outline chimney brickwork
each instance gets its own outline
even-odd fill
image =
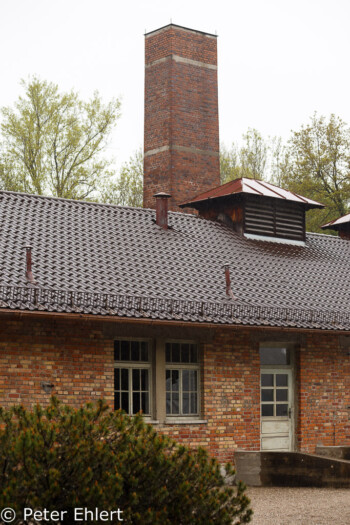
[[[144,207],[154,208],[154,193],[165,192],[172,195],[169,204],[169,210],[182,211],[177,205],[199,193],[220,185],[218,106],[217,73],[217,36],[183,28],[172,24],[145,35],[145,117],[144,140]]]

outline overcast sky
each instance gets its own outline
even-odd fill
[[[291,129],[298,129],[315,112],[326,115],[334,113],[350,124],[349,52],[350,48],[350,0],[135,0],[131,1],[105,0],[0,0],[0,35],[1,63],[0,106],[11,105],[21,92],[19,81],[35,74],[41,78],[58,84],[62,90],[76,89],[83,98],[89,98],[97,88],[105,101],[118,96],[122,101],[122,115],[108,152],[116,156],[118,164],[125,161],[143,142],[144,50],[144,33],[166,25],[170,22],[187,27],[218,34],[220,140],[227,145],[238,140],[249,127],[255,127],[265,136],[281,135],[286,140]]]

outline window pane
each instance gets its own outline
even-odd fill
[[[149,414],[149,397],[148,392],[143,392],[141,395],[141,407],[144,414]]]
[[[148,343],[146,342],[141,342],[141,361],[147,361],[149,360],[148,355]]]
[[[138,392],[133,392],[133,414],[135,414],[139,412],[141,408],[140,397],[140,393]]]
[[[132,372],[132,387],[133,391],[139,391],[141,386],[140,383],[140,370],[138,369],[133,369]]]
[[[197,395],[196,393],[192,393],[191,396],[191,401],[190,412],[193,414],[197,414],[198,411],[197,406]]]
[[[183,370],[182,373],[182,387],[184,391],[189,391],[189,375],[190,371],[186,370]]]
[[[277,389],[276,392],[276,400],[279,401],[288,401],[288,389]]]
[[[172,343],[172,362],[175,363],[179,363],[180,361],[180,344],[176,343]]]
[[[127,392],[122,392],[121,397],[121,407],[125,412],[129,413],[129,393]]]
[[[192,363],[196,363],[198,362],[197,347],[196,345],[190,345],[190,362]]]
[[[181,347],[181,361],[184,363],[188,363],[190,360],[190,350],[189,344],[182,344]]]
[[[138,361],[140,360],[139,349],[139,342],[137,341],[131,341],[131,360],[134,361]]]
[[[179,414],[179,394],[175,394],[175,392],[172,396],[172,413],[175,414]]]
[[[126,361],[130,360],[129,349],[129,341],[121,341],[121,359],[122,361]]]
[[[120,393],[118,392],[115,393],[114,406],[114,410],[116,410],[120,409]]]
[[[179,371],[177,370],[172,370],[172,376],[171,387],[172,391],[174,391],[178,392],[179,390]]]
[[[166,362],[171,362],[172,358],[171,360],[171,345],[170,343],[166,343]]]
[[[261,392],[261,400],[264,401],[274,401],[274,390],[272,389],[262,389]]]
[[[184,393],[183,395],[182,402],[183,400],[183,405],[182,410],[183,408],[183,414],[189,414],[189,406],[190,394],[188,393]]]
[[[128,369],[121,369],[121,390],[129,390],[128,373]]]
[[[290,351],[286,348],[270,348],[264,347],[266,348],[260,348],[260,359],[261,365],[290,365]]]
[[[168,391],[166,394],[166,412],[167,414],[171,414],[171,395]]]
[[[288,414],[288,404],[277,404],[276,407],[276,416],[287,416]]]
[[[171,391],[171,370],[166,370],[166,391]]]
[[[114,360],[120,360],[120,342],[118,341],[114,341]]]
[[[288,386],[288,375],[286,374],[277,374],[276,377],[276,385],[279,386]]]
[[[120,369],[115,369],[114,372],[114,389],[116,390],[120,390]]]
[[[261,374],[261,386],[274,386],[273,375],[274,374]]]
[[[189,371],[189,390],[192,391],[196,391],[197,389],[197,371],[193,370]]]
[[[148,370],[142,369],[141,372],[141,390],[146,391],[144,390],[148,391],[149,387],[148,382]]]
[[[268,404],[265,404],[261,405],[261,415],[264,416],[273,416],[273,404],[267,405]]]

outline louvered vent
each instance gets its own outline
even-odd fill
[[[300,204],[288,201],[276,199],[267,199],[251,198],[246,200],[245,207],[244,229],[245,233],[250,234],[288,239],[293,240],[305,240],[305,210]]]

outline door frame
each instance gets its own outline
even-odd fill
[[[261,348],[285,348],[289,350],[290,354],[290,363],[286,365],[277,364],[275,365],[267,364],[269,365],[260,365],[259,376],[259,417],[260,425],[259,423],[260,435],[260,451],[261,449],[261,438],[262,440],[261,427],[262,420],[261,411],[261,373],[265,371],[268,372],[269,370],[273,372],[281,371],[281,373],[287,370],[291,372],[290,399],[291,416],[290,419],[290,451],[294,451],[296,444],[295,432],[296,422],[296,381],[295,366],[296,356],[295,358],[296,350],[296,346],[294,343],[283,341],[264,341],[259,343],[259,352]]]

